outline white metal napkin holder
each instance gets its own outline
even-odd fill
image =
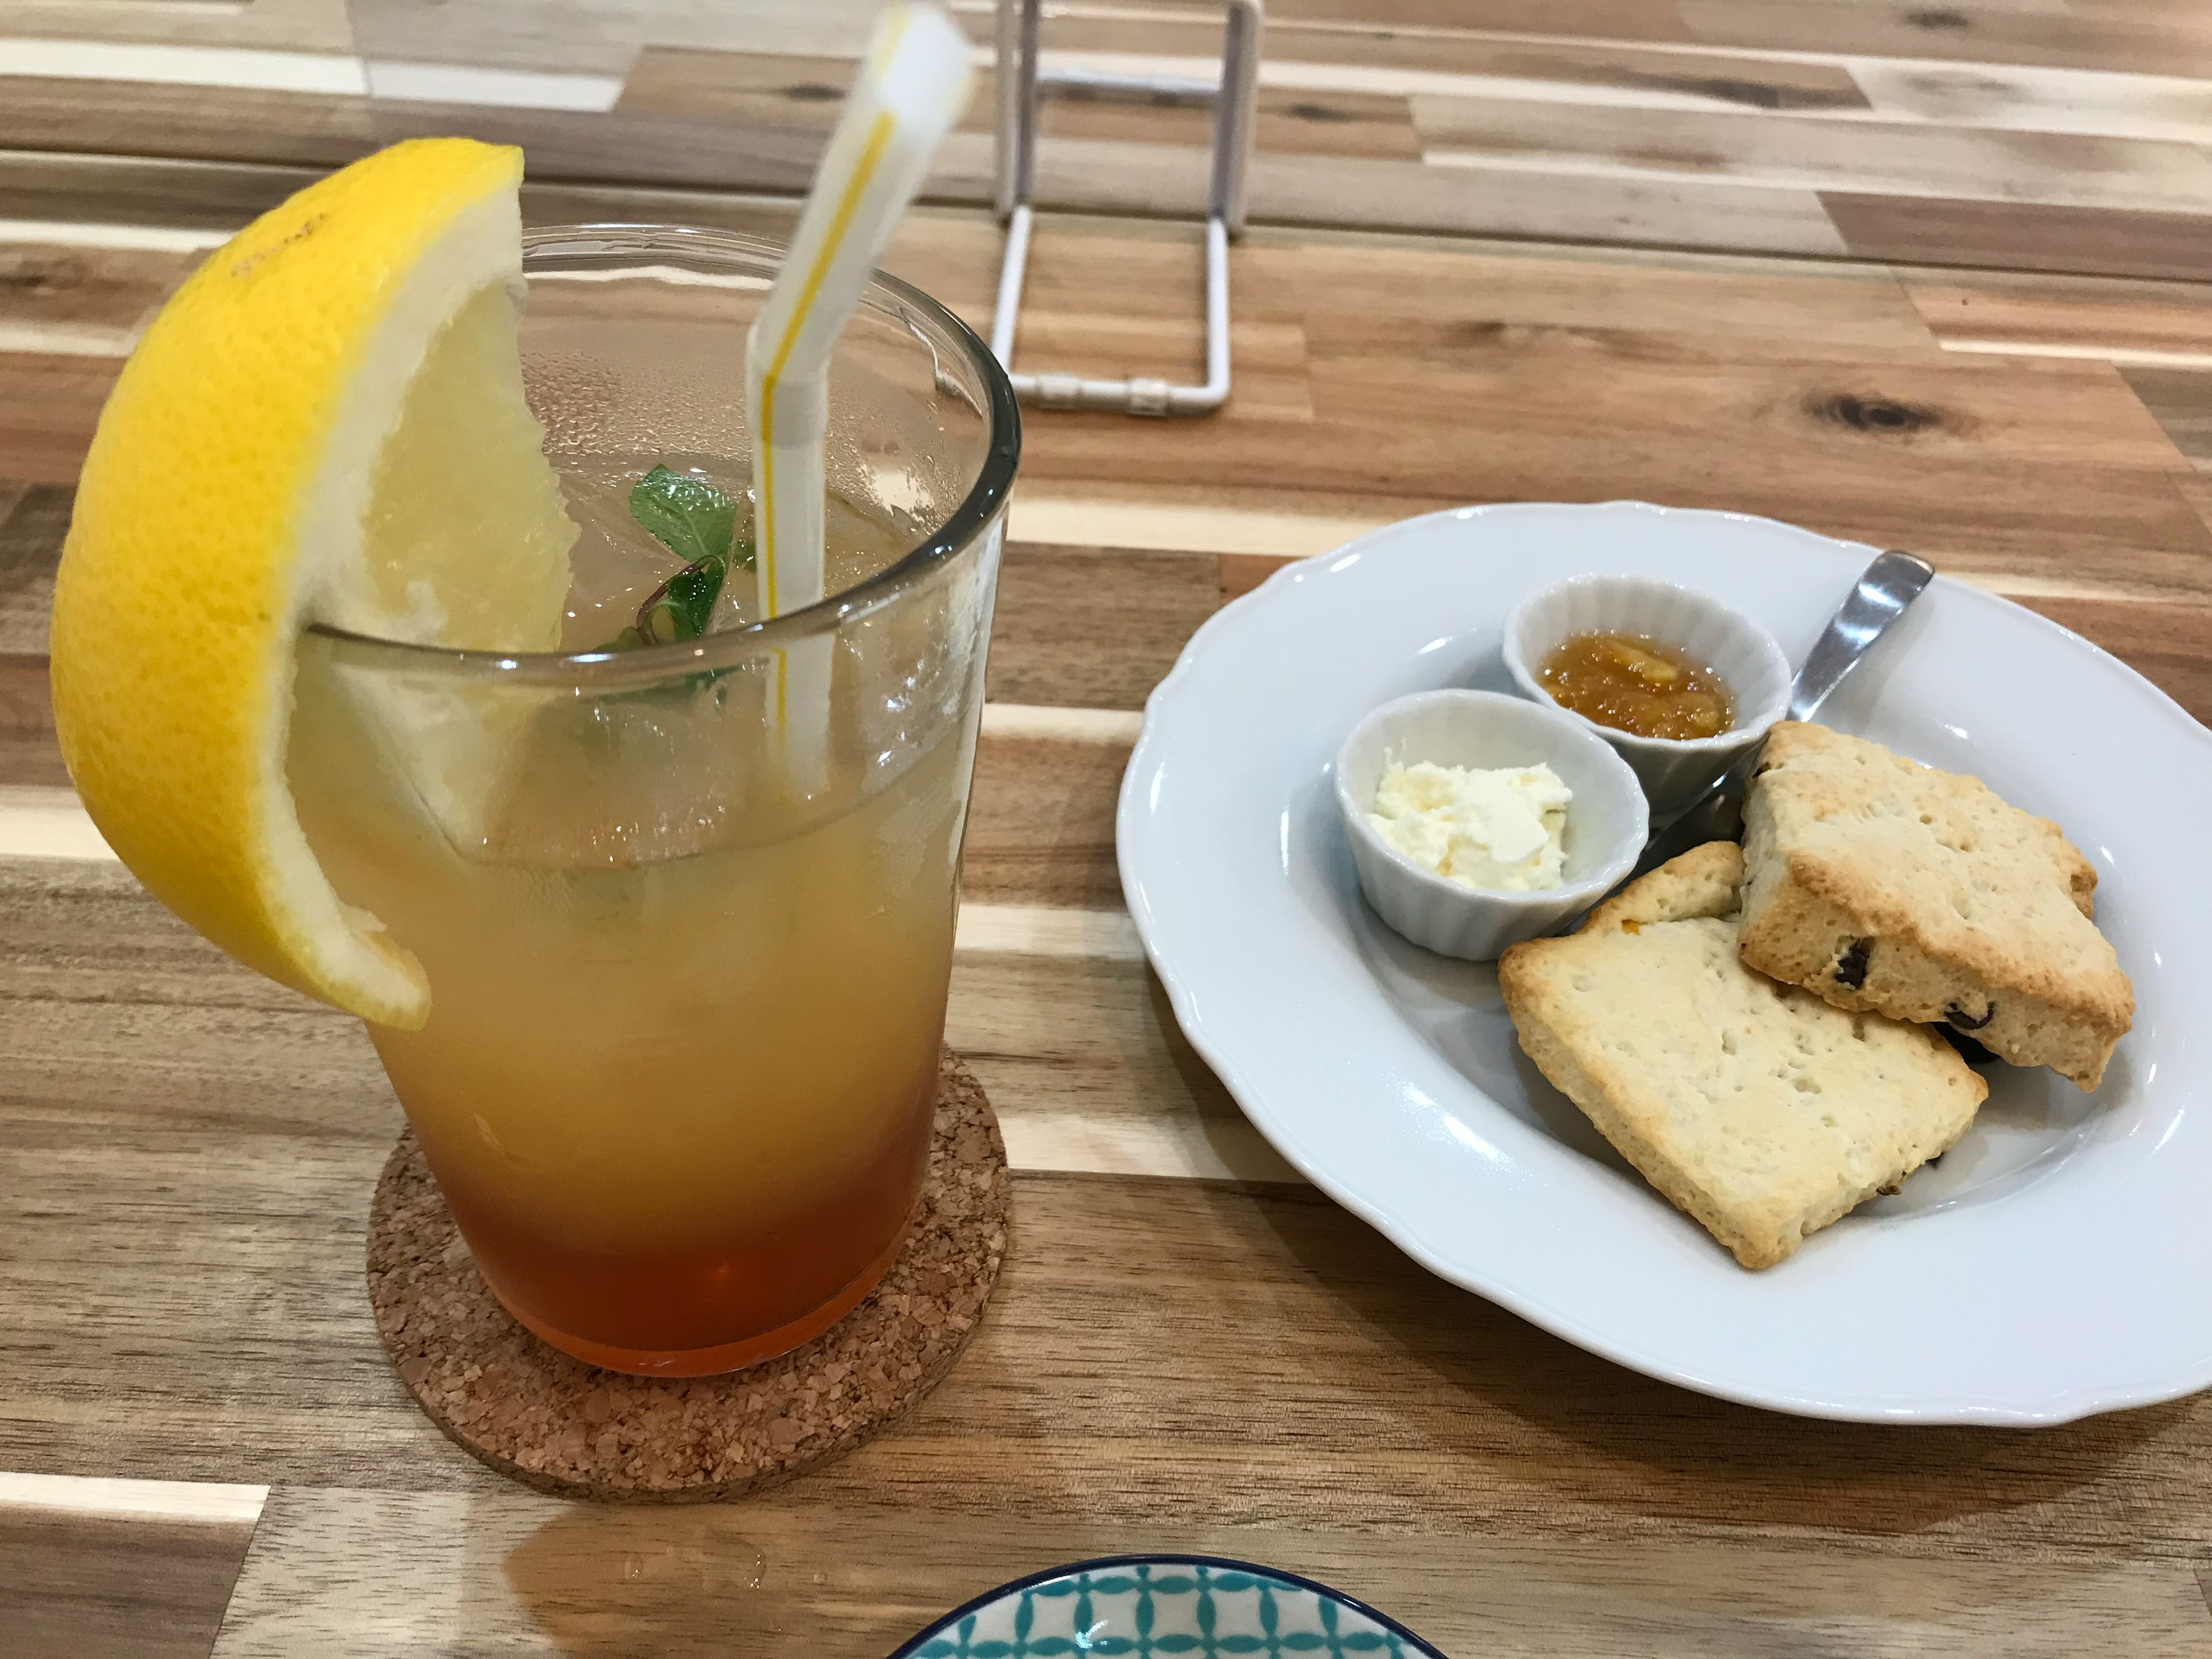
[[[1264,15],[1261,0],[1228,0],[1221,81],[1066,68],[1045,69],[1039,61],[1040,0],[1000,0],[997,15],[997,210],[1008,227],[990,343],[1021,400],[1048,408],[1104,409],[1150,416],[1203,415],[1218,409],[1229,396],[1231,380],[1227,242],[1244,228],[1247,164],[1252,143]],[[1161,379],[1097,380],[1061,374],[1014,374],[1011,362],[1030,242],[1041,99],[1054,92],[1080,97],[1212,107],[1215,113],[1206,233],[1206,380],[1203,385],[1176,385]]]

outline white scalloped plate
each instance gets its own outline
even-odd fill
[[[2212,812],[2212,734],[2118,660],[2017,605],[1940,578],[1823,711],[1824,720],[1945,769],[1977,774],[2013,804],[2057,819],[2099,870],[2098,918],[2136,988],[2136,1022],[2094,1096],[2043,1072],[1993,1066],[1990,1098],[1965,1140],[1897,1195],[1865,1206],[1766,1273],[1749,1273],[1644,1182],[1519,1054],[1489,969],[1445,961],[1400,941],[1363,904],[1330,796],[1332,757],[1346,731],[1382,701],[1447,684],[1510,690],[1498,649],[1504,617],[1522,596],[1577,570],[1656,575],[1706,590],[1764,622],[1796,662],[1875,550],[1766,520],[1624,503],[1472,507],[1405,521],[1287,568],[1203,626],[1152,698],[1120,799],[1117,848],[1127,901],[1184,1029],[1264,1135],[1310,1179],[1432,1271],[1617,1362],[1689,1388],[1783,1411],[1859,1420],[2041,1424],[2173,1397],[2212,1383],[2212,892],[2205,848]]]

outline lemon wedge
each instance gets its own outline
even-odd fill
[[[50,653],[56,726],[73,781],[101,834],[146,887],[216,944],[268,976],[370,1019],[412,1029],[428,1019],[430,988],[414,955],[335,892],[305,837],[285,777],[297,638],[314,622],[408,641],[516,652],[558,646],[575,533],[524,395],[516,343],[521,152],[459,139],[410,141],[366,158],[302,191],[218,249],[166,305],[131,356],[104,409],[84,466],[55,591]]]

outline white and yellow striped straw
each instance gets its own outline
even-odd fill
[[[922,181],[935,152],[965,107],[972,70],[972,51],[957,25],[935,6],[896,4],[885,10],[819,167],[783,264],[747,338],[747,395],[752,434],[760,612],[771,617],[800,609],[824,597],[824,455],[830,358],[897,222]],[[778,657],[773,710],[792,779],[803,793],[817,788],[825,775],[832,641],[826,635],[786,648]]]

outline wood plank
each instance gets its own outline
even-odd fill
[[[472,65],[518,71],[623,74],[659,17],[647,6],[563,6],[490,3],[452,7],[435,0],[375,0],[349,7],[355,47],[365,58]],[[665,24],[672,31],[712,29],[716,7],[686,8]],[[749,0],[756,28],[781,22],[775,0]]]
[[[2160,688],[2202,723],[2212,726],[2212,661],[2207,661],[2205,644],[2212,636],[2212,608],[2197,605],[2138,605],[2079,599],[2036,598],[2023,601],[2032,608],[2119,657]]]
[[[1018,1171],[1231,1179],[1248,1182],[1303,1185],[1303,1178],[1267,1144],[1182,1035],[1158,984],[1139,959],[1000,955],[964,949],[955,961],[955,990],[947,1017],[947,1036],[999,1106],[1010,1158]]]
[[[2193,372],[2174,368],[2136,366],[2122,368],[2122,375],[2180,452],[2190,458],[2201,471],[2212,471],[2212,373]]]
[[[1514,99],[1423,97],[1413,100],[1413,118],[1430,161],[1609,177],[1727,179],[1771,186],[1874,195],[1971,198],[2193,214],[2212,196],[2212,159],[2191,143],[1936,126],[1873,120],[1779,119],[1765,113],[1611,107]]]
[[[1569,102],[1668,108],[1846,112],[1870,108],[1850,67],[1842,62],[1644,46],[1617,39],[1589,40],[1512,30],[1488,33],[1460,29],[1376,27],[1364,20],[1304,23],[1271,12],[1260,81],[1263,92],[1353,94],[1401,98],[1417,94],[1555,99]],[[1051,62],[1076,67],[1206,76],[1219,58],[1222,25],[1208,13],[1058,5],[1043,21],[1042,46]],[[963,15],[972,38],[988,52],[994,43],[991,16],[980,7]]]
[[[55,486],[72,486],[107,393],[121,366],[119,358],[76,354],[0,353],[0,475],[21,481]]]
[[[622,76],[644,46],[684,46],[713,50],[775,51],[798,56],[857,58],[866,49],[876,14],[872,6],[805,0],[747,0],[744,6],[628,3],[550,7],[524,0],[477,0],[467,6],[447,6],[439,0],[374,0],[351,8],[356,47],[367,58],[473,65],[515,70]]]
[[[1933,356],[1931,335],[1886,269],[1833,263],[1503,244],[1392,241],[1311,232],[1254,231],[1239,250],[1235,291],[1240,315],[1268,317],[1341,316],[1356,307],[1332,302],[1330,295],[1357,295],[1356,309],[1373,318],[1462,325],[1477,338],[1503,325],[1730,341],[1746,356]],[[1068,228],[1080,262],[1066,276],[1070,289],[1096,294],[1103,277],[1118,286],[1136,251],[1076,222]]]
[[[2028,65],[2212,77],[2212,17],[2201,10],[2075,12],[1978,4],[1970,0],[1931,5],[1918,0],[1680,0],[1678,15],[1689,38],[1710,46],[2004,65]]]
[[[1813,191],[1688,180],[1576,178],[1553,173],[1500,173],[1474,180],[1456,170],[1357,156],[1260,155],[1254,156],[1248,176],[1251,216],[1259,223],[1635,243],[1826,255],[1842,253],[1843,245]],[[1073,212],[1194,214],[1205,200],[1204,157],[1196,149],[1069,138],[1039,151],[1038,201]],[[944,149],[930,188],[942,200],[983,200],[990,175],[990,142],[981,134],[955,134]]]
[[[1396,28],[1302,28],[1269,15],[1267,61],[1260,76],[1277,86],[1342,85],[1367,91],[1532,97],[1618,106],[1679,108],[1759,108],[1762,111],[1867,111],[1867,97],[1847,65],[1826,62],[1636,46],[1620,40],[1534,40],[1455,33],[1407,33]],[[1152,33],[1146,24],[1123,24]]]
[[[252,1519],[216,1522],[80,1512],[0,1502],[0,1617],[10,1659],[204,1659],[215,1641],[254,1529]]]
[[[366,99],[340,95],[145,81],[100,81],[14,76],[5,80],[6,98],[0,100],[0,147],[19,150],[52,150],[227,161],[297,163],[335,167],[376,147]]]
[[[1115,550],[1070,549],[1021,555],[1011,549],[1002,570],[988,674],[988,694],[994,702],[1136,708],[1172,665],[1183,643],[1219,603],[1217,574],[1210,561],[1178,554],[1149,554]]]
[[[1074,1559],[1138,1550],[1175,1550],[1250,1559],[1320,1577],[1399,1618],[1446,1652],[1510,1659],[1589,1659],[1632,1653],[1662,1659],[1748,1659],[1784,1652],[2059,1656],[2123,1651],[2150,1659],[2203,1652],[2202,1608],[2185,1563],[2115,1561],[2078,1552],[2037,1561],[1961,1562],[1711,1539],[1592,1544],[1521,1531],[1456,1538],[1218,1522],[928,1514],[912,1505],[875,1511],[827,1503],[811,1482],[730,1505],[662,1507],[570,1506],[514,1489],[467,1496],[299,1487],[275,1494],[216,1650],[219,1659],[297,1655],[604,1654],[805,1656],[878,1655],[956,1604],[1004,1579]]]
[[[963,896],[975,902],[1113,908],[1121,902],[1121,884],[1115,860],[1114,815],[1133,733],[1113,742],[1071,741],[1056,736],[1000,735],[987,726],[981,740],[963,854]],[[1002,706],[987,704],[987,716]]]
[[[79,155],[57,151],[0,150],[0,218],[58,223],[79,222],[176,228],[210,227],[231,232],[321,175],[319,168],[266,163],[210,162],[131,155]]]
[[[112,5],[95,0],[11,0],[6,12],[10,30],[34,37],[324,53],[350,53],[354,40],[344,0],[253,0],[247,5],[231,4],[228,0],[186,0],[183,3]]]
[[[1099,477],[1106,454],[1139,477],[1153,502],[1201,501],[1285,511],[1310,491],[1334,501],[1367,491],[1438,507],[1469,500],[1589,500],[1628,496],[1765,513],[1852,538],[1921,549],[1942,566],[2008,592],[2200,595],[2212,568],[2212,545],[2170,479],[2185,464],[2107,365],[1954,357],[1940,366],[1883,365],[1856,372],[1826,365],[1641,363],[1623,349],[1597,373],[1587,342],[1505,338],[1467,341],[1447,358],[1427,331],[1414,329],[1401,356],[1357,334],[1358,320],[1311,325],[1316,419],[1293,445],[1255,424],[1232,465],[1171,433],[1128,432],[1098,416],[1057,422],[1024,460],[1030,479],[1060,484]],[[2083,467],[2046,415],[2061,409],[2111,465]],[[1225,445],[1238,430],[1234,408],[1208,434]],[[1602,440],[1618,422],[1640,433],[1635,442]],[[1993,371],[1985,380],[1957,372],[1971,365]],[[1341,341],[1342,360],[1321,341]]]
[[[55,738],[45,656],[0,656],[0,786],[64,787],[70,781]]]
[[[2201,477],[2177,481],[2176,489],[2189,503],[2209,528],[2212,528],[2212,483]]]
[[[1619,43],[1528,42],[1413,37],[1381,31],[1370,35],[1336,31],[1305,36],[1303,43],[1314,55],[1432,74],[1468,76],[1468,93],[1492,91],[1525,97],[1538,94],[1607,106],[1762,110],[1785,112],[1864,111],[1870,106],[1852,70],[1838,63],[1686,52],[1642,50]],[[1270,56],[1283,50],[1271,32]],[[1286,48],[1295,55],[1299,46],[1295,35]]]
[[[857,66],[854,59],[804,57],[773,52],[711,52],[686,47],[647,47],[625,81],[617,112],[650,117],[677,117],[751,127],[828,132]],[[1401,94],[1267,87],[1261,93],[1253,140],[1261,151],[1373,155],[1418,161],[1421,155],[1407,99]],[[1044,137],[1106,139],[1206,149],[1211,145],[1212,114],[1200,108],[1061,97],[1046,100],[1042,129]],[[995,107],[993,71],[979,72],[963,125],[969,131],[989,131]]]
[[[2065,206],[1931,200],[1826,190],[1820,198],[1853,258],[1911,264],[1985,265],[2014,270],[2196,281],[2212,279],[2212,222],[2197,216]]]
[[[1268,8],[1271,21],[1391,26],[1425,31],[1443,29],[1528,33],[1531,13],[1516,0],[1275,0]],[[1556,0],[1543,9],[1540,20],[1545,35],[1618,40],[1686,41],[1691,38],[1674,0]]]
[[[1352,155],[1419,162],[1423,155],[1408,98],[1399,93],[1262,86],[1256,102],[1253,138],[1255,154]],[[1198,150],[1211,149],[1213,120],[1212,111],[1192,106],[1165,107],[1116,100],[1056,98],[1046,103],[1041,130],[1043,141],[1081,139],[1182,144]],[[988,76],[968,119],[975,130],[989,129]]]
[[[1416,31],[1352,24],[1302,25],[1270,12],[1261,87],[1281,91],[1331,91],[1379,94],[1504,95],[1611,106],[1814,112],[1867,111],[1870,106],[1850,67],[1838,62],[1641,46],[1618,40],[1595,41],[1434,30]],[[1103,9],[1094,15],[1058,8],[1043,29],[1045,50],[1054,60],[1078,65],[1130,68],[1147,58],[1198,71],[1198,64],[1219,56],[1220,25],[1209,17],[1180,17]]]
[[[1092,536],[1125,546],[1206,553],[1261,552],[1309,556],[1328,552],[1355,537],[1429,507],[1431,501],[1365,492],[1334,498],[1309,495],[1271,504],[1249,495],[1224,500],[1182,489],[1158,496],[1123,486],[1081,483],[1032,484],[1019,492],[1010,510],[1011,533],[1042,543],[1066,545]]]
[[[2176,75],[2104,72],[2071,68],[2043,68],[1990,63],[1953,64],[1861,58],[1852,61],[1850,73],[1875,113],[1887,118],[1915,120],[1936,126],[1977,126],[2203,143],[2212,137],[2212,82]]]
[[[1280,360],[1296,407],[1256,396],[1197,428],[1056,414],[1030,422],[1024,496],[1133,502],[1157,520],[1198,508],[1255,538],[1299,514],[1368,523],[1472,499],[1578,499],[1619,495],[1759,510],[1858,538],[1911,545],[2006,592],[2185,595],[2199,591],[2208,546],[2194,510],[2156,476],[2183,462],[2110,368],[2094,362],[2010,362],[1945,352],[1887,273],[1656,255],[1511,249],[1256,232],[1237,253],[1238,307],[1255,339],[1303,340],[1304,359]],[[1162,315],[1190,327],[1188,234],[1054,220],[1040,242],[1034,299],[1045,319],[1091,318],[1102,342],[1142,338],[1127,322]],[[1180,619],[1111,664],[1096,650],[1074,657],[1056,681],[1052,656],[1082,642],[1057,639],[1040,657],[1027,643],[1051,615],[1025,616],[1012,577],[997,700],[1129,707],[1168,662],[1213,584],[1160,571],[1165,587],[1143,599]],[[70,475],[108,371],[92,359],[0,358],[0,375],[41,385],[12,406],[39,411],[18,478]],[[981,320],[987,313],[998,234],[981,215],[917,214],[894,251],[893,264]],[[599,198],[572,189],[562,207],[588,214]],[[1357,312],[1326,303],[1337,290],[1361,295]]]
[[[2212,1547],[2212,1401],[2185,1401],[2026,1436],[1960,1428],[1914,1433],[1781,1418],[1695,1396],[1619,1371],[1427,1275],[1337,1206],[1302,1188],[1028,1172],[1017,1177],[1015,1243],[990,1317],[949,1383],[897,1431],[792,1493],[823,1515],[911,1516],[936,1531],[1017,1512],[1045,1548],[1083,1526],[1384,1532],[1449,1541],[1503,1528],[1556,1540],[1654,1542],[1707,1528],[1750,1528],[1764,1544],[1907,1559],[2084,1560],[2117,1570],[2121,1551],[2183,1559]],[[0,1462],[18,1468],[508,1496],[512,1490],[450,1445],[415,1412],[380,1356],[359,1280],[363,1213],[397,1119],[357,1026],[230,965],[138,893],[114,866],[0,866],[2,1182],[15,1220],[0,1278],[0,1354],[14,1382],[0,1425]],[[1066,1072],[1141,1114],[1129,1042],[1111,1021],[1158,1016],[1156,997],[1097,1002],[1076,975],[1047,985],[1031,966],[1028,1012],[987,1012],[988,984],[955,993],[999,1035],[998,1064],[1041,1031],[1033,1077]],[[988,1083],[1010,1118],[1034,1109],[1011,1071]],[[102,1248],[88,1257],[82,1238],[95,1214]]]
[[[682,116],[746,125],[826,131],[833,127],[857,67],[858,58],[817,57],[763,51],[719,52],[686,46],[647,46],[629,68],[617,108],[618,112],[651,116]]]
[[[1295,89],[1268,87],[1260,94],[1254,130],[1255,150],[1266,154],[1352,155],[1418,161],[1421,153],[1408,100],[1402,95],[1369,92]]]
[[[2099,358],[2121,363],[2212,365],[2212,290],[2199,283],[2081,279],[2020,273],[1943,273],[1900,272],[1905,294],[1945,349]]]
[[[82,328],[109,330],[126,340],[198,260],[197,255],[146,248],[88,248],[56,242],[0,241],[0,330],[11,350],[37,350],[34,336],[43,331]]]
[[[803,193],[811,180],[826,136],[819,129],[786,125],[738,125],[683,117],[449,104],[379,98],[370,106],[368,120],[376,144],[446,133],[461,128],[485,142],[516,144],[525,149],[532,176],[542,179],[651,180],[659,184]]]
[[[0,659],[12,654],[40,654],[45,652],[54,577],[72,508],[75,489],[68,485],[30,483],[0,486]]]

